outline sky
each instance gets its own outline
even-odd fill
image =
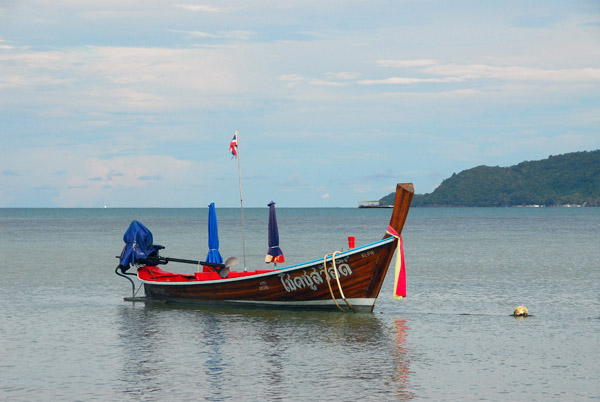
[[[330,0],[242,1],[140,0],[6,0],[0,1],[0,207],[206,207],[213,200],[219,208],[240,206],[238,163],[229,153],[229,143],[238,128],[244,207],[265,207],[273,199],[279,207],[356,207],[361,200],[376,200],[392,192],[398,182],[414,182],[416,193],[429,193],[454,173],[480,165],[505,166],[565,153],[600,149],[600,1],[556,1]]]

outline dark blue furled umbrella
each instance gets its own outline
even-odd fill
[[[208,230],[208,244],[209,250],[208,254],[206,258],[206,262],[217,263],[223,263],[223,259],[218,249],[219,249],[218,227],[215,206],[214,202],[209,205]]]
[[[268,204],[269,208],[268,238],[268,244],[269,248],[264,262],[268,263],[272,262],[277,263],[285,262],[284,256],[279,246],[279,239],[278,228],[275,209],[275,203],[272,201]]]

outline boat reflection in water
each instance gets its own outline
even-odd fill
[[[300,400],[322,399],[353,400],[359,395],[385,400],[410,400],[415,396],[411,389],[410,352],[407,340],[410,331],[405,320],[387,321],[376,315],[339,314],[332,311],[295,311],[222,307],[135,303],[120,309],[120,348],[126,357],[123,362],[122,381],[127,393],[142,398],[160,399],[253,400],[263,399]]]

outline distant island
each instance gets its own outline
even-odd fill
[[[600,150],[562,154],[537,161],[526,161],[510,167],[500,167],[480,166],[460,172],[444,180],[432,193],[415,195],[411,206],[424,207],[434,206],[453,207],[457,206],[472,207],[533,206],[562,206],[566,205],[587,206],[600,206]],[[380,199],[382,204],[393,204],[394,192]]]

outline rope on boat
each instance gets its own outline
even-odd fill
[[[323,261],[325,274],[330,292],[333,300],[337,307],[342,311],[347,312],[347,310],[344,310],[338,303],[336,299],[331,286],[328,272],[326,262],[327,257],[332,256],[332,265],[338,286],[339,291],[342,298],[346,304],[352,312],[356,312],[352,305],[346,298],[343,292],[336,266],[335,257],[336,254],[342,251],[336,251],[325,255]]]
[[[133,274],[125,272],[120,273],[119,270],[121,269],[119,264],[119,266],[117,266],[115,270],[115,274],[122,277],[126,279],[131,283],[132,289],[132,295],[135,296],[135,284],[131,278],[128,277],[131,276],[135,276],[135,274]]]
[[[137,293],[142,289],[143,283],[140,283],[140,284],[136,291],[134,292],[133,297],[136,297]]]
[[[326,258],[331,255],[331,253],[325,255],[323,265],[324,263],[324,269],[326,278],[331,296],[333,300],[336,305],[340,310],[345,312],[345,311],[337,302],[332,289],[330,282],[329,275],[327,271],[326,262]]]
[[[157,279],[152,270],[150,267],[148,267],[147,272],[150,273],[154,280],[156,280]]]

